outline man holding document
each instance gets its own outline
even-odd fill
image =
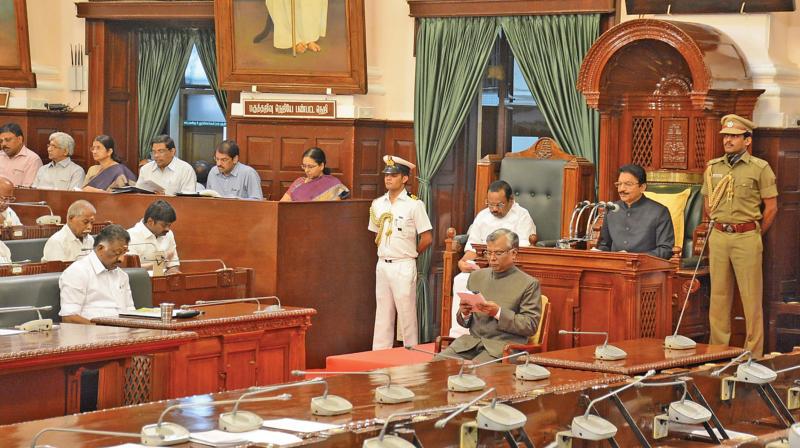
[[[135,187],[160,194],[173,195],[177,193],[196,193],[196,174],[193,167],[186,162],[176,157],[176,148],[173,139],[166,135],[159,135],[151,140],[152,160],[140,168],[138,180]]]
[[[541,298],[539,281],[520,270],[514,264],[519,244],[518,234],[502,227],[488,235],[486,239],[487,248],[485,255],[489,262],[489,267],[472,272],[467,283],[468,289],[474,293],[459,293],[461,300],[457,317],[458,323],[469,329],[469,334],[458,337],[442,354],[483,362],[501,357],[505,345],[509,343],[527,344],[528,339],[535,334],[541,315]]]

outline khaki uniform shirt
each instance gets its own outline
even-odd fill
[[[732,165],[728,161],[727,157],[723,156],[709,161],[704,176],[704,181],[701,192],[704,196],[709,196],[713,188],[730,172],[734,179],[729,188],[733,188],[733,195],[724,194],[717,208],[711,212],[710,218],[719,223],[734,224],[751,222],[760,220],[762,216],[760,206],[762,199],[776,197],[778,194],[775,175],[767,162],[750,154],[746,151],[741,158]]]

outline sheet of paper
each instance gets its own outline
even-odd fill
[[[479,304],[486,303],[486,299],[482,295],[481,293],[474,294],[469,292],[457,292],[458,295],[461,301],[461,303],[465,303],[470,305],[475,306]]]
[[[272,444],[282,446],[302,442],[302,439],[294,435],[276,431],[262,430],[257,430],[238,434],[249,442],[253,443]]]
[[[190,433],[190,441],[193,442],[211,446],[226,446],[245,443],[248,441],[238,433],[230,433],[218,430],[212,430],[210,431]]]
[[[0,328],[0,336],[13,335],[22,333],[26,332],[22,330],[12,329],[4,329]]]
[[[141,183],[142,184],[137,184],[137,187],[141,189],[147,190],[153,192],[157,192],[164,191],[164,188],[157,183],[151,180],[146,180]]]
[[[283,418],[281,419],[267,420],[263,422],[262,426],[268,428],[284,430],[299,433],[307,433],[324,431],[339,428],[341,425],[335,425],[303,420],[288,418]]]

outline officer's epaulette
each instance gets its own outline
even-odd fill
[[[417,196],[413,194],[411,194],[409,195],[411,199],[415,200],[419,200]]]
[[[717,163],[722,162],[725,160],[725,156],[722,156],[717,158],[709,160],[707,163],[707,165],[712,165]]]
[[[750,162],[760,168],[764,168],[764,167],[768,166],[768,162],[760,158],[753,156],[750,157]]]

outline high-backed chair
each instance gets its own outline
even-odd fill
[[[537,238],[539,242],[553,241],[568,235],[570,217],[575,204],[583,200],[594,201],[594,165],[586,159],[565,153],[553,139],[542,138],[529,148],[519,153],[508,153],[503,157],[492,155],[486,156],[478,162],[476,175],[475,208],[476,213],[484,208],[489,185],[496,180],[506,180],[513,188],[516,202],[529,211],[537,228]],[[448,232],[443,255],[442,318],[440,334],[446,337],[450,331],[453,294],[453,279],[458,272],[457,262],[461,258],[466,238],[457,236],[456,230],[451,228]]]

